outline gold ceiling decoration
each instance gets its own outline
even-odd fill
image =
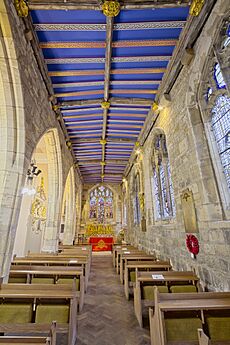
[[[109,109],[110,107],[110,102],[106,101],[104,101],[101,103],[101,107],[104,109]]]
[[[194,16],[198,16],[200,13],[204,4],[205,0],[193,0],[193,1],[190,7],[190,15]]]
[[[101,166],[105,166],[107,164],[103,161],[100,162]]]
[[[29,10],[27,5],[25,1],[23,0],[15,0],[15,2],[14,2],[17,13],[19,17],[27,17],[29,13]]]
[[[115,17],[119,14],[120,10],[120,3],[116,0],[107,0],[109,1],[104,1],[103,6],[102,4],[102,8],[103,14],[107,17]]]
[[[105,139],[101,139],[100,142],[101,145],[106,145],[107,141]]]
[[[155,101],[152,105],[152,111],[156,112],[157,110],[158,112],[158,108],[159,108],[157,103]]]

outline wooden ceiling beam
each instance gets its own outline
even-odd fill
[[[142,98],[133,98],[129,97],[125,98],[115,97],[111,97],[109,100],[109,101],[113,106],[113,104],[117,104],[122,105],[120,104],[127,105],[140,105],[151,106],[153,103],[153,101],[148,99]],[[100,104],[105,100],[102,98],[98,99],[90,100],[79,100],[69,101],[59,102],[57,105],[60,107],[65,107],[82,106],[87,105],[85,106],[92,105],[96,105]]]
[[[28,5],[30,10],[96,10],[101,11],[101,1],[92,1],[92,0],[88,2],[79,0],[73,0],[69,2],[63,2],[63,0],[48,1],[46,0],[29,0]],[[159,1],[155,0],[141,1],[131,0],[129,1],[120,1],[121,5],[121,9],[141,9],[166,8],[179,7],[188,6],[191,0],[183,0],[179,1],[167,0]]]

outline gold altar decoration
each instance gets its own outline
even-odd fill
[[[88,224],[86,228],[86,235],[90,236],[99,235],[114,235],[114,232],[111,225],[97,224],[99,225],[92,224]]]
[[[104,109],[109,109],[110,107],[110,102],[106,101],[104,101],[101,103],[101,107]]]
[[[190,7],[190,15],[194,16],[198,16],[200,13],[204,4],[205,0],[193,0],[193,1]]]
[[[103,14],[107,17],[114,17],[118,15],[120,11],[120,3],[116,0],[107,0],[103,2],[102,8]]]
[[[28,6],[27,5],[25,1],[23,0],[15,0],[15,2],[14,2],[17,13],[19,17],[27,17],[29,12]]]
[[[193,195],[192,191],[191,191],[188,189],[187,189],[182,193],[181,198],[181,200],[183,216],[185,227],[185,232],[188,233],[193,233],[198,232],[197,220],[195,206]]]

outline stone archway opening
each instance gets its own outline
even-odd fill
[[[33,252],[39,252],[43,251],[54,252],[57,250],[58,242],[58,234],[60,197],[61,191],[60,191],[62,171],[61,166],[59,141],[56,129],[51,129],[45,133],[39,141],[33,153],[30,166],[28,168],[26,182],[21,191],[22,197],[22,201],[16,233],[14,248],[14,254],[20,256],[24,256],[28,251]]]

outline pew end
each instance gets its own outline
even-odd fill
[[[198,335],[199,345],[209,345],[211,344],[209,339],[204,332],[203,329],[199,328],[198,331]]]

